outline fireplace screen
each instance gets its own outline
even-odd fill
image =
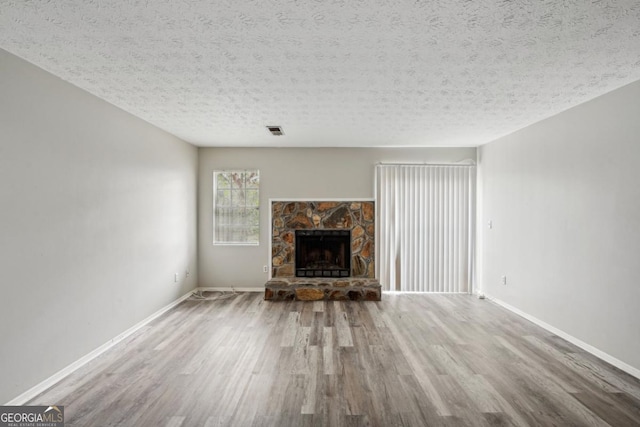
[[[296,277],[349,277],[351,268],[350,264],[351,258],[351,234],[349,230],[296,230],[295,255]]]

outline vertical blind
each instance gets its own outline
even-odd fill
[[[475,165],[378,165],[376,170],[377,224],[377,260],[378,276],[384,290],[426,292],[470,292],[473,268],[475,177]]]

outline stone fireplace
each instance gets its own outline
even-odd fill
[[[380,284],[375,278],[375,218],[373,201],[276,201],[271,204],[272,214],[272,279],[266,284],[265,299],[271,300],[304,299],[310,300],[327,299],[380,300]]]

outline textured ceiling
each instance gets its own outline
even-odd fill
[[[201,146],[471,146],[485,143],[640,78],[640,0],[523,0],[519,1],[425,0],[208,0],[0,0],[0,47],[185,140]],[[264,126],[281,124],[286,136],[273,137]]]

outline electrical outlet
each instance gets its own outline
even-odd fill
[[[185,277],[189,277],[190,275],[190,271],[188,270],[186,270],[185,275]]]
[[[174,276],[174,282],[178,282],[178,273],[175,273]]]
[[[502,286],[503,285],[507,285],[507,278],[506,276],[502,276],[501,279]]]
[[[264,265],[263,268],[263,273],[268,273],[269,270],[267,265]]]

